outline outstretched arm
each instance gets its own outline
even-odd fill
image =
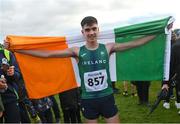
[[[107,46],[109,50],[110,54],[111,53],[119,51],[123,51],[128,49],[137,47],[142,45],[150,41],[155,38],[155,35],[150,35],[152,36],[147,36],[136,40],[124,43],[113,43],[107,44]]]
[[[60,57],[58,58],[73,57],[77,57],[78,55],[79,48],[77,47],[71,47],[73,48],[68,48],[64,50],[47,51],[43,50],[16,50],[16,52],[24,54],[38,57],[47,58],[56,58]]]
[[[78,57],[79,49],[79,47],[71,47],[73,48],[68,48],[64,50],[47,51],[43,50],[15,50],[15,52],[16,52],[29,55],[38,57],[47,58],[52,58],[57,57],[58,59],[58,57],[62,58],[69,57]],[[8,49],[10,45],[9,42],[8,43],[5,39],[4,41],[4,45],[6,49]]]

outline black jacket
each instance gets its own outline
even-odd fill
[[[171,54],[170,69],[170,79],[176,74],[177,74],[176,79],[177,80],[179,80],[180,82],[180,41],[175,41],[177,42],[172,45]]]

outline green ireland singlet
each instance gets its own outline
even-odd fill
[[[104,44],[99,44],[98,48],[95,50],[89,50],[84,46],[80,47],[79,56],[79,62],[78,64],[80,77],[81,79],[81,98],[83,99],[87,99],[103,97],[109,95],[113,93],[110,76],[109,69],[109,56],[107,52],[106,48]]]

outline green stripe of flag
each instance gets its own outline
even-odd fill
[[[131,80],[129,81],[136,80],[162,80],[163,78],[164,68],[164,62],[166,43],[166,39],[165,28],[167,25],[168,21],[170,17],[160,20],[143,23],[138,24],[119,28],[114,29],[115,33],[115,42],[119,43],[123,42],[127,42],[141,37],[147,35],[156,34],[156,38],[144,45],[137,48],[132,49],[122,52],[117,52],[116,55],[116,68],[117,80]]]

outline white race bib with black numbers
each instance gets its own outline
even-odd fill
[[[100,91],[106,89],[108,87],[107,78],[107,74],[105,69],[96,71],[90,72],[88,72],[84,73],[84,81],[85,87],[87,92]]]

